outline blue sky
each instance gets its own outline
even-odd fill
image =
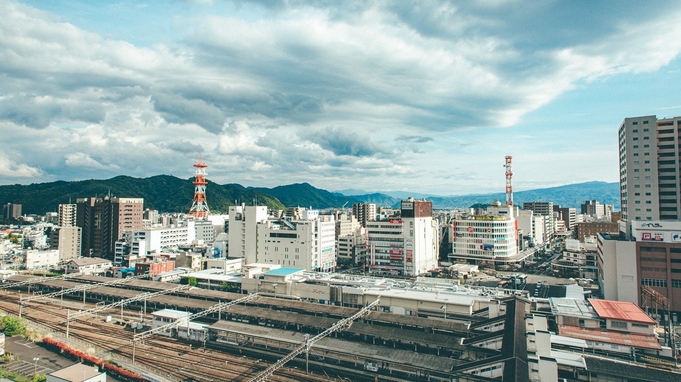
[[[488,0],[473,2],[212,1],[123,1],[0,2],[0,36],[0,184],[107,178],[121,174],[139,177],[166,174],[190,178],[193,164],[200,155],[209,164],[208,177],[215,182],[267,187],[304,181],[328,190],[404,191],[441,196],[504,191],[504,155],[514,156],[514,189],[521,190],[595,180],[618,181],[616,130],[624,117],[646,115],[681,116],[681,97],[677,96],[681,75],[681,2]]]

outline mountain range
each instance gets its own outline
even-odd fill
[[[59,203],[75,203],[77,198],[110,196],[145,198],[145,208],[154,209],[164,212],[187,212],[192,205],[194,189],[191,179],[182,179],[168,175],[160,175],[147,178],[135,178],[127,176],[119,176],[104,180],[62,181],[25,185],[10,185],[0,186],[0,203],[11,203],[22,204],[23,214],[40,214],[56,211]],[[246,187],[236,184],[221,185],[209,181],[206,190],[207,201],[211,211],[226,213],[230,205],[240,204],[255,205],[265,205],[272,209],[281,209],[298,206],[318,209],[348,207],[355,203],[372,203],[386,207],[399,207],[400,200],[405,198],[379,193],[348,195],[316,188],[308,183],[298,183],[271,188],[253,187]],[[514,201],[516,205],[531,201],[551,201],[564,207],[578,207],[584,201],[594,199],[606,204],[612,204],[619,210],[619,183],[609,183],[596,181],[534,190],[514,192]],[[435,209],[465,208],[475,204],[490,204],[495,201],[505,201],[505,193],[493,193],[456,196],[422,196],[425,194],[414,194],[418,198],[424,198],[432,201]]]

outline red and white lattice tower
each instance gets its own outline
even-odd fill
[[[195,179],[193,182],[195,189],[193,203],[188,214],[193,216],[198,220],[204,220],[210,213],[209,209],[206,202],[206,193],[205,193],[207,182],[205,178],[206,172],[207,164],[203,163],[202,158],[199,158],[198,162],[192,166],[196,168],[195,173]]]
[[[512,169],[512,156],[505,156],[505,166],[506,172],[505,170],[506,184],[506,206],[513,206],[513,201],[512,178],[513,174]]]

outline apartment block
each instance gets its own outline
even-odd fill
[[[363,227],[366,227],[368,221],[375,221],[377,214],[376,204],[366,203],[360,203],[356,204],[353,204],[352,209],[352,213],[357,219]]]
[[[618,131],[619,147],[620,191],[622,220],[627,221],[643,220],[648,221],[681,219],[681,185],[679,171],[679,159],[680,149],[679,134],[681,130],[681,117],[658,119],[653,115],[639,117],[625,118]]]
[[[77,224],[77,204],[59,204],[58,209],[58,225],[62,227],[75,227]]]
[[[81,252],[83,257],[100,257],[112,260],[115,252],[115,244],[122,236],[123,232],[139,230],[143,229],[143,198],[121,198],[106,197],[102,198],[77,198],[77,208],[76,225],[82,228],[82,239]]]

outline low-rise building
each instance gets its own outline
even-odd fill
[[[148,273],[152,278],[161,273],[168,272],[174,270],[175,266],[175,262],[169,260],[167,261],[151,261],[139,262],[135,264],[135,274],[139,276]]]
[[[65,273],[79,273],[87,275],[100,275],[106,273],[112,266],[112,261],[100,258],[80,258],[71,260],[66,264]]]
[[[100,372],[97,367],[89,366],[81,363],[77,363],[70,366],[50,373],[45,376],[45,382],[107,382],[107,377],[106,372]]]

